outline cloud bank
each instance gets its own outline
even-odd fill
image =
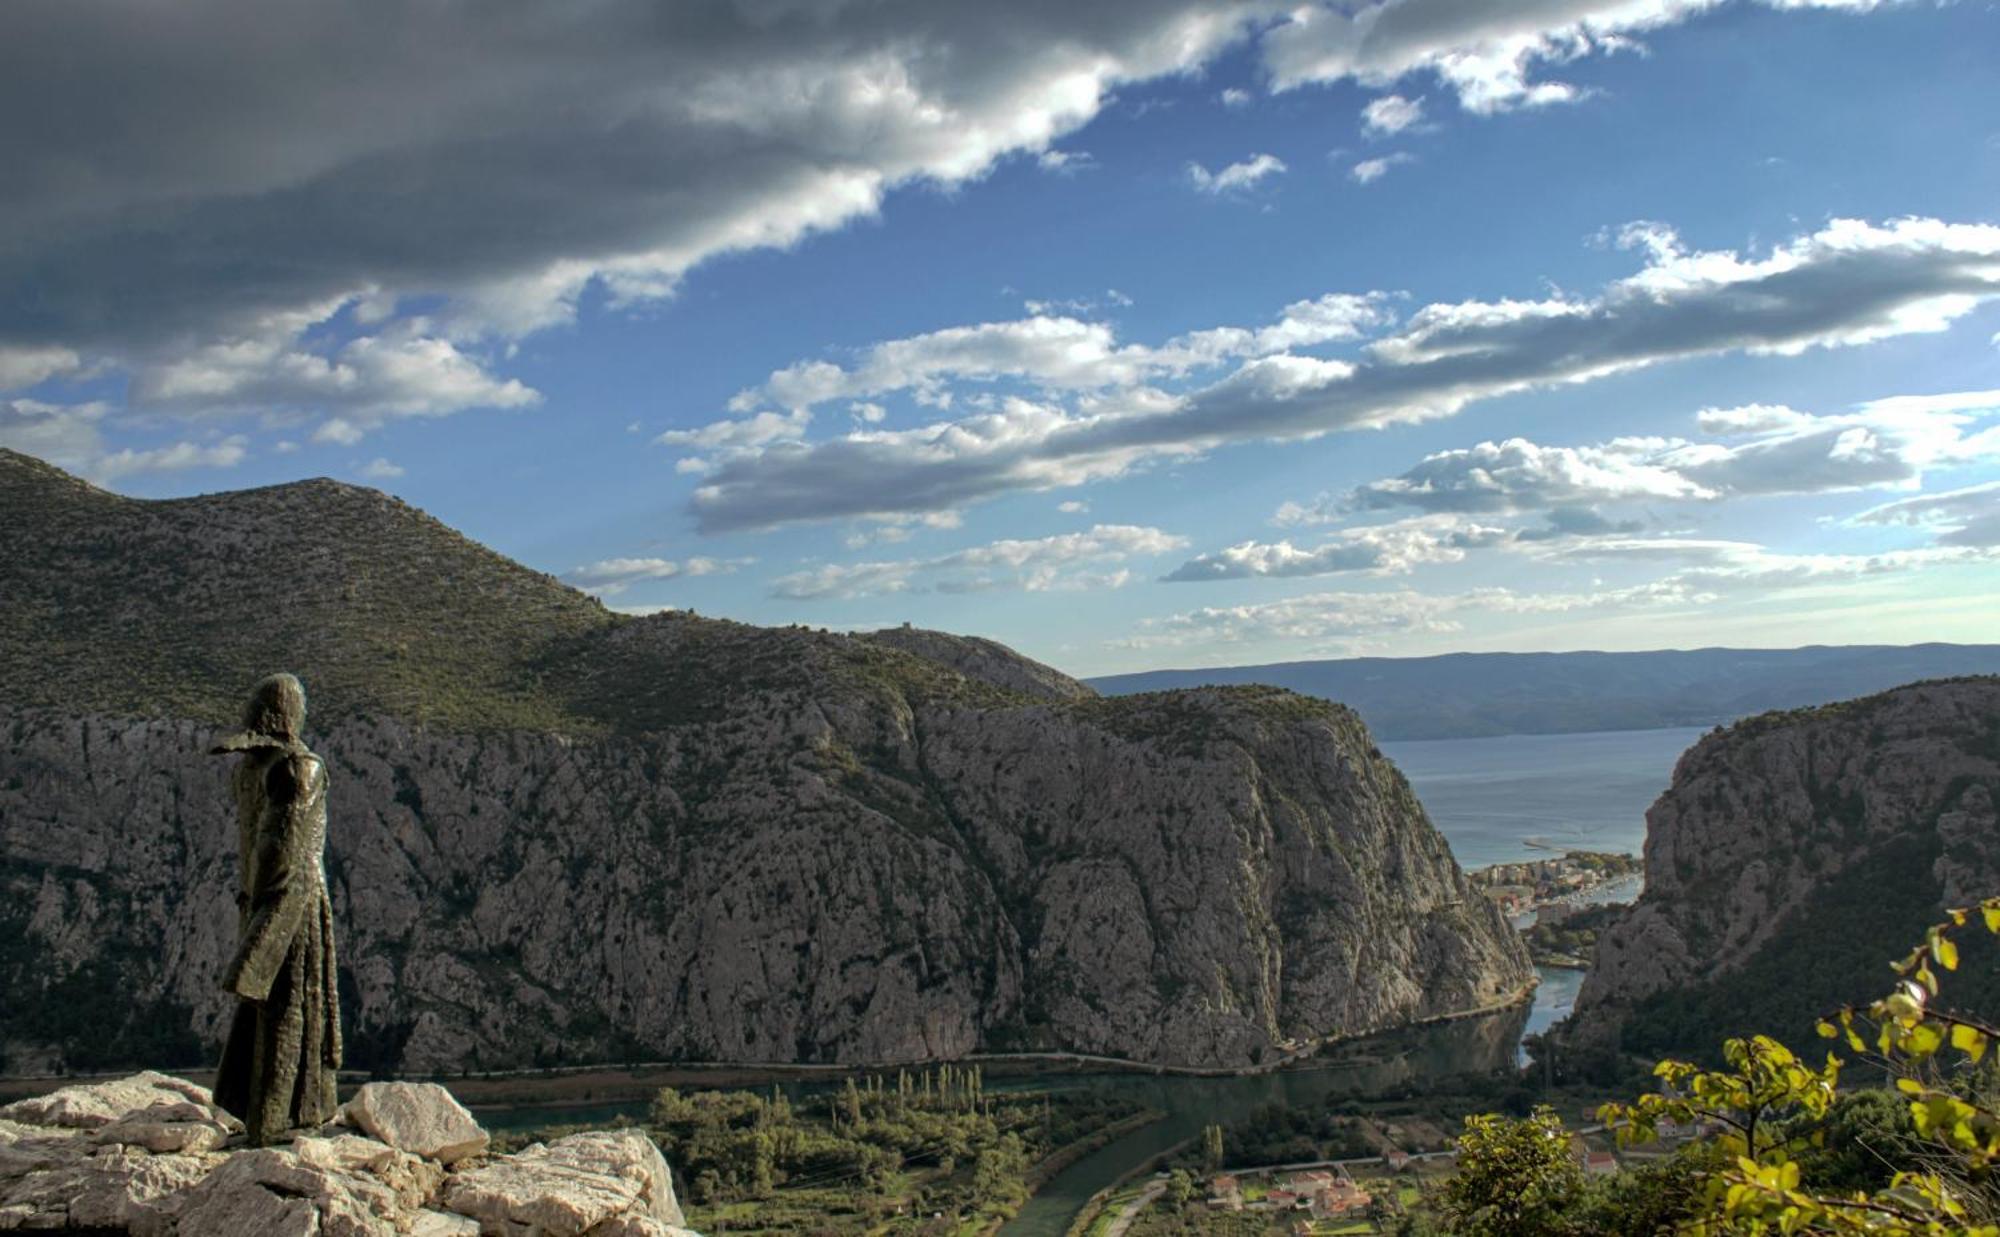
[[[1131,571],[1113,565],[1185,548],[1187,539],[1151,527],[1100,524],[1085,532],[1059,534],[1036,539],[1006,539],[930,558],[826,565],[781,576],[773,582],[772,595],[793,600],[842,599],[925,590],[956,593],[1015,590],[1035,592],[1119,587],[1131,580]]]
[[[1194,454],[1241,441],[1305,439],[1338,431],[1447,417],[1479,399],[1556,384],[1579,383],[1680,358],[1741,352],[1792,354],[1944,328],[2000,292],[2000,227],[1903,218],[1881,224],[1842,219],[1760,254],[1685,251],[1669,236],[1651,233],[1648,265],[1592,296],[1431,304],[1420,309],[1395,332],[1372,340],[1355,361],[1254,350],[1223,378],[1175,393],[1132,376],[1130,359],[1104,338],[1071,382],[1099,387],[1074,401],[1015,398],[997,410],[909,429],[858,431],[816,442],[793,439],[744,450],[721,464],[692,498],[699,527],[714,532],[870,514],[946,510],[1008,492],[1064,486],[1122,474],[1153,459]]]

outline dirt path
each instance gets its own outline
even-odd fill
[[[1147,1185],[1134,1199],[1125,1206],[1106,1228],[1104,1237],[1123,1237],[1139,1214],[1163,1194],[1167,1182],[1156,1180]]]

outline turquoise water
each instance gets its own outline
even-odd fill
[[[1582,849],[1640,854],[1644,842],[1644,811],[1667,786],[1679,755],[1705,732],[1701,727],[1660,730],[1381,743],[1380,748],[1403,771],[1462,866],[1473,868],[1547,855],[1551,850]]]
[[[1523,1030],[1523,1036],[1541,1033],[1570,1013],[1585,973],[1574,969],[1538,967],[1537,972],[1540,981],[1534,1002]],[[1525,1051],[1520,1056],[1525,1064]]]

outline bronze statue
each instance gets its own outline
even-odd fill
[[[301,742],[305,711],[304,689],[297,677],[280,673],[258,683],[247,707],[243,730],[222,740],[212,753],[243,755],[233,779],[239,826],[239,948],[221,983],[240,998],[213,1089],[216,1103],[245,1121],[251,1145],[266,1145],[290,1130],[321,1125],[336,1115],[336,1074],[342,1054],[331,908],[322,861],[327,827],[325,764]]]

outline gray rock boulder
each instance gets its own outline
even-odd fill
[[[208,1090],[171,1076],[148,1071],[128,1078],[69,1087],[0,1108],[0,1169],[27,1157],[63,1147],[57,1133],[81,1135],[74,1146],[86,1152],[93,1147],[119,1147],[158,1153],[212,1151],[244,1128],[239,1120],[215,1105]]]
[[[342,1109],[343,1119],[383,1144],[448,1165],[486,1150],[491,1139],[473,1117],[444,1087],[434,1083],[378,1082],[365,1084]]]
[[[130,1077],[101,1083],[65,1087],[47,1095],[28,1098],[0,1108],[0,1119],[36,1125],[76,1129],[96,1129],[143,1114],[176,1114],[163,1120],[213,1121],[235,1132],[243,1128],[236,1119],[215,1106],[208,1089],[155,1071],[145,1071]]]
[[[446,1208],[478,1220],[484,1233],[518,1237],[608,1237],[611,1233],[636,1237],[650,1232],[646,1222],[676,1233],[684,1218],[674,1193],[669,1168],[651,1140],[636,1130],[581,1133],[547,1145],[537,1144],[511,1157],[456,1175],[447,1182],[441,1197]]]
[[[455,1174],[439,1161],[355,1132],[301,1136],[288,1145],[226,1152],[208,1150],[185,1132],[222,1129],[202,1089],[163,1075],[147,1074],[63,1091],[10,1106],[0,1121],[0,1232],[84,1229],[151,1237],[688,1237],[666,1162],[648,1138],[633,1130],[578,1135],[510,1157],[479,1159]],[[474,1141],[442,1135],[471,1120],[441,1087],[427,1085],[375,1092],[359,1109],[381,1118],[379,1126],[450,1153],[469,1141],[485,1146],[483,1130]]]

